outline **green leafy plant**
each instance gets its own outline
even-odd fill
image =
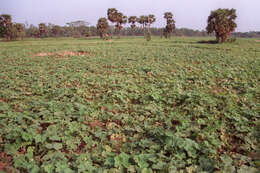
[[[198,43],[202,38],[183,38],[176,37],[173,41],[165,40],[155,37],[149,44],[141,37],[131,38],[105,42],[96,37],[83,41],[75,38],[27,40],[23,42],[0,43],[0,172],[121,172],[235,172],[257,172],[259,168],[259,114],[259,45],[254,39],[237,39],[234,44],[204,44]]]

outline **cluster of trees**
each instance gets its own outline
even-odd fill
[[[144,34],[146,33],[150,35],[151,33],[151,24],[155,22],[156,20],[155,16],[151,14],[149,15],[143,15],[139,17],[135,16],[131,16],[128,18],[121,12],[114,8],[109,8],[107,11],[107,15],[108,21],[107,19],[103,17],[98,20],[97,26],[98,32],[101,38],[104,38],[105,35],[109,35],[109,28],[108,19],[112,24],[116,24],[115,25],[116,30],[117,28],[118,34],[119,39],[122,33],[123,25],[127,23],[131,24],[131,30],[133,35],[134,31],[135,27],[136,29],[136,23],[138,23],[140,24]]]
[[[254,38],[258,37],[259,39],[260,35],[260,32],[258,31],[259,32],[255,31],[250,31],[252,32],[238,32],[232,33],[232,36],[236,37],[249,38]]]
[[[113,8],[111,8],[107,10],[107,14],[108,18],[114,25],[115,22],[115,28],[118,30],[119,36],[120,39],[120,35],[123,28],[123,24],[126,24],[127,22],[127,16],[125,16],[121,11],[120,13],[117,9]]]
[[[49,23],[47,24],[41,23],[37,26],[18,23],[13,23],[10,15],[4,14],[0,15],[0,37],[3,37],[7,40],[15,40],[19,38],[22,39],[25,37],[35,37],[39,38],[50,37],[80,37],[99,36],[102,38],[111,37],[112,35],[125,36],[129,36],[133,35],[138,36],[146,36],[147,40],[151,39],[151,35],[161,36],[169,39],[171,35],[180,36],[206,36],[215,34],[217,42],[222,42],[226,41],[233,35],[237,37],[260,37],[260,32],[236,33],[232,33],[237,26],[235,20],[237,17],[235,9],[219,9],[211,12],[210,16],[208,18],[208,24],[205,31],[201,31],[184,28],[177,29],[175,26],[175,21],[172,13],[168,12],[164,13],[164,18],[166,21],[166,26],[163,28],[157,28],[151,27],[156,20],[155,16],[151,14],[149,15],[143,15],[139,17],[135,16],[130,16],[128,17],[121,12],[114,8],[107,9],[107,18],[104,17],[99,19],[96,26],[89,26],[88,22],[80,20],[67,23],[66,26],[60,26]],[[130,27],[122,27],[129,22]]]
[[[217,42],[224,42],[231,37],[231,33],[234,32],[237,25],[235,21],[236,17],[237,19],[236,10],[232,8],[233,9],[219,9],[212,11],[208,19],[208,24],[206,28],[208,34],[215,33]],[[133,30],[136,26],[135,23],[138,22],[141,26],[143,30],[146,35],[146,39],[149,40],[151,39],[151,29],[150,29],[152,22],[153,24],[156,20],[154,15],[151,14],[147,16],[143,15],[138,18],[135,16],[130,16],[128,19],[128,23],[130,23]],[[127,23],[127,17],[120,12],[114,8],[110,8],[107,12],[108,20],[113,23],[117,23],[115,25],[119,32],[119,37],[124,24]],[[163,36],[168,39],[175,30],[175,21],[171,12],[166,12],[164,15],[167,24],[163,30]],[[98,31],[100,34],[101,38],[104,38],[105,33],[109,30],[109,25],[106,18],[99,18],[97,25]]]
[[[33,25],[28,26],[28,24],[25,28],[26,36],[29,37],[37,37],[41,38],[48,37],[84,37],[93,35],[96,35],[96,27],[93,26],[89,27],[89,23],[81,20],[79,21],[75,21],[67,23],[66,26],[62,26],[56,25],[50,23],[46,24],[44,23],[40,23],[37,27]]]
[[[94,36],[101,36],[99,31],[98,30],[97,26],[88,26],[80,28],[76,27],[75,28],[71,28],[67,26],[58,26],[56,30],[56,26],[58,25],[48,24],[47,27],[47,33],[46,37],[74,37],[76,38]],[[197,36],[195,37],[209,36],[206,31],[192,30],[193,29],[183,28],[177,28],[173,31],[172,35],[175,36]],[[144,31],[142,27],[140,27],[136,26],[135,28],[129,27],[124,27],[121,31],[120,35],[123,36],[144,36]],[[26,33],[26,37],[36,37],[36,38],[40,37],[38,33],[39,31],[38,27],[31,25],[25,28]],[[164,28],[159,28],[151,27],[150,29],[151,35],[158,36],[164,36],[163,33]],[[108,29],[105,33],[109,35],[117,35],[119,34],[117,29],[113,26],[109,25]]]
[[[15,39],[19,38],[23,39],[25,36],[24,24],[18,23],[14,23],[13,24],[11,15],[6,14],[2,14],[1,16],[0,14],[0,37],[3,37],[7,40],[5,41],[12,40],[17,40]]]
[[[47,32],[46,37],[77,37],[75,38],[94,36],[100,36],[96,26],[82,26],[78,27],[66,25],[67,26],[60,26],[52,24],[48,23],[50,24],[46,24],[47,28]],[[201,37],[214,36],[214,34],[208,34],[206,30],[201,31],[199,30],[195,30],[187,28],[175,28],[172,34],[170,35],[174,36]],[[142,27],[135,26],[133,29],[130,25],[130,27],[124,27],[121,31],[121,36],[144,36]],[[38,26],[30,25],[25,25],[26,38],[27,37],[36,37],[36,38],[40,37],[38,33],[39,33],[39,29]],[[245,37],[249,38],[256,37],[260,37],[260,32],[246,32],[244,33],[240,32],[239,32],[232,33],[232,36],[237,37]],[[151,30],[151,34],[155,36],[165,36],[164,33],[164,29],[166,28],[159,28],[151,27],[150,30]],[[117,29],[113,26],[110,25],[108,31],[106,32],[110,35],[117,35],[118,33]],[[73,23],[75,22],[71,22],[69,23]]]

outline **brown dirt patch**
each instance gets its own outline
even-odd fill
[[[0,171],[3,172],[9,173],[14,172],[10,169],[10,165],[11,163],[12,157],[8,155],[4,152],[1,152],[0,155]]]
[[[110,140],[115,141],[119,141],[126,142],[126,137],[124,135],[118,134],[112,134],[111,136],[110,134],[110,138],[109,136]]]
[[[256,42],[260,42],[260,40],[255,40]]]
[[[103,128],[104,124],[104,123],[98,120],[93,120],[95,121],[88,122],[84,122],[84,124],[89,126],[91,129],[95,129],[96,127],[101,128]]]
[[[0,102],[7,102],[5,99],[0,97]]]
[[[74,56],[85,56],[90,54],[86,51],[64,51],[62,52],[43,52],[35,54],[35,56],[40,57],[50,56],[53,57],[59,57]]]

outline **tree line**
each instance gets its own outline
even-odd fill
[[[45,35],[41,35],[40,36],[38,27],[33,25],[29,25],[29,26],[25,28],[26,36],[27,37],[33,37],[37,38],[48,37],[73,37],[78,38],[83,37],[100,36],[100,34],[96,26],[82,26],[78,27],[60,26],[55,25],[48,23],[50,24],[46,24],[46,33]],[[196,37],[209,36],[206,31],[195,30],[186,28],[177,28],[173,31],[172,36],[192,36]],[[120,36],[143,36],[143,28],[141,27],[136,26],[134,29],[130,27],[126,27],[122,28],[120,32]],[[151,27],[150,30],[152,35],[157,36],[163,36],[163,34],[164,28],[155,27]],[[118,30],[114,27],[116,26],[109,25],[109,27],[106,33],[111,36],[114,35],[119,35]]]
[[[202,31],[185,28],[176,28],[173,14],[170,12],[165,12],[163,16],[166,22],[165,27],[160,28],[152,27],[152,25],[156,20],[155,16],[152,14],[138,16],[130,16],[128,17],[121,12],[114,8],[109,8],[107,11],[107,17],[99,18],[96,26],[90,26],[88,22],[80,20],[78,21],[68,22],[65,26],[61,26],[49,23],[41,23],[37,26],[19,23],[13,23],[11,15],[5,14],[0,15],[0,37],[4,37],[6,41],[11,40],[22,39],[25,37],[34,37],[38,38],[53,37],[75,37],[77,38],[82,37],[99,36],[104,39],[117,35],[119,39],[122,36],[145,36],[146,40],[151,40],[151,35],[159,36],[169,38],[172,36],[211,36],[215,35],[218,42],[223,42],[228,40],[232,35],[238,37],[260,37],[260,32],[256,32],[240,33],[242,32],[233,33],[237,25],[235,21],[237,17],[235,9],[219,9],[212,11],[208,18],[206,29]],[[130,26],[124,27],[127,22]]]
[[[231,38],[231,33],[234,32],[237,25],[235,21],[237,17],[235,9],[220,9],[222,8],[212,11],[208,18],[206,30],[208,34],[214,33],[216,37],[216,42],[225,42]],[[98,20],[97,27],[99,33],[101,38],[105,38],[109,36],[107,32],[109,28],[109,25],[107,19],[112,23],[116,24],[115,26],[118,31],[118,37],[120,38],[122,27],[123,29],[123,24],[127,23],[127,17],[121,12],[114,8],[109,8],[107,11],[107,18],[103,17]],[[130,16],[128,19],[128,23],[131,23],[131,27],[133,30],[136,26],[135,24],[136,22],[140,24],[144,34],[147,41],[151,40],[151,25],[157,20],[153,14],[148,15],[143,15],[139,17],[135,16]],[[165,12],[164,17],[166,20],[166,25],[163,30],[162,34],[165,38],[169,38],[174,31],[176,27],[175,26],[175,21],[172,12]]]
[[[58,37],[72,37],[79,38],[83,37],[100,36],[100,34],[96,26],[89,26],[88,22],[84,21],[75,21],[67,23],[65,26],[61,26],[50,23],[42,23],[37,26],[30,24],[32,25],[25,24],[21,24],[23,28],[22,33],[23,31],[23,37],[16,37],[16,39],[21,39],[25,37],[31,38],[35,38]],[[202,31],[185,28],[177,28],[173,31],[172,35],[175,36],[196,36],[194,37],[208,36],[207,32],[206,31]],[[132,27],[134,26],[128,26],[130,27],[125,27],[121,29],[120,34],[122,36],[143,36],[143,28],[138,26]],[[163,36],[163,33],[165,28],[155,27],[151,27],[150,30],[151,34],[155,36]],[[106,32],[110,35],[118,35],[118,30],[114,27],[116,26],[109,25],[109,27]],[[7,33],[5,34],[1,34],[1,37],[4,38],[9,34]],[[11,40],[8,36],[7,40]]]
[[[2,14],[1,16],[0,14],[0,36],[5,37],[6,40],[16,40],[18,37],[23,38],[25,37],[24,26],[23,24],[19,23],[14,23],[13,24],[11,15],[6,14]]]

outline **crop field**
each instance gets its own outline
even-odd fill
[[[0,42],[0,172],[28,172],[32,173],[43,172],[71,173],[76,172],[103,173],[132,172],[149,173],[156,172],[169,173],[195,173],[199,172],[209,173],[213,172],[226,173],[259,173],[260,161],[260,154],[259,149],[260,135],[260,42],[255,39],[237,39],[235,43],[214,44],[204,43],[199,41],[214,38],[190,38],[180,37],[168,39],[154,38],[148,43],[144,38],[132,37],[121,38],[105,41],[96,38],[84,39],[63,38],[57,39],[41,39],[10,42]]]

